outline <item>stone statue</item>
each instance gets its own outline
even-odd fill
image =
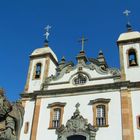
[[[20,102],[12,103],[9,102],[4,95],[4,93],[2,89],[0,89],[0,140],[18,140],[19,138],[20,130],[22,126],[23,120],[24,110]]]
[[[56,133],[58,137],[57,136],[57,140],[67,140],[67,138],[72,136],[77,135],[82,136],[86,138],[86,140],[95,140],[96,133],[98,130],[98,128],[93,126],[89,123],[88,122],[87,118],[86,120],[81,114],[80,116],[80,112],[79,109],[80,105],[78,102],[75,106],[76,108],[75,112],[74,112],[72,117],[67,121],[65,126],[63,125],[61,125],[57,130],[56,128]]]

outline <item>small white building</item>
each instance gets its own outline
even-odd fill
[[[83,50],[76,56],[77,64],[75,65],[71,62],[66,62],[64,57],[58,64],[57,57],[46,42],[45,47],[34,50],[30,57],[30,62],[28,75],[24,93],[21,94],[23,104],[25,108],[25,112],[23,125],[20,136],[20,140],[139,140],[140,138],[140,32],[136,31],[129,31],[120,35],[117,41],[117,44],[119,48],[120,62],[120,69],[112,68],[108,67],[107,63],[102,52],[100,51],[97,58],[88,58]]]

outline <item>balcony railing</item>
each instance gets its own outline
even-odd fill
[[[105,126],[106,124],[106,118],[104,117],[99,117],[101,118],[96,118],[96,125],[99,126]]]

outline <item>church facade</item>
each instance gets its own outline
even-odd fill
[[[28,74],[24,92],[21,95],[23,105],[25,109],[24,121],[20,136],[20,140],[93,140],[139,140],[140,136],[140,59],[140,33],[137,31],[128,30],[126,33],[122,33],[117,40],[117,44],[119,49],[120,61],[120,69],[115,68],[111,68],[108,66],[102,51],[100,51],[97,58],[88,58],[83,50],[76,56],[77,64],[70,62],[66,62],[64,56],[59,63],[57,57],[46,42],[44,46],[45,47],[34,50],[30,57],[30,61]]]

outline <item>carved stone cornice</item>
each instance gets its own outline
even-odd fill
[[[64,76],[65,73],[68,73],[76,69],[77,69],[78,73],[79,71],[79,68],[84,69],[82,68],[86,68],[92,71],[92,70],[96,70],[96,72],[102,75],[109,74],[115,78],[120,77],[120,73],[119,69],[115,68],[106,68],[104,67],[103,69],[102,65],[100,66],[97,65],[93,63],[87,64],[81,64],[79,63],[75,66],[74,67],[72,63],[68,63],[64,65],[62,69],[61,67],[61,70],[59,69],[56,75],[52,76],[46,78],[45,82],[43,83],[43,87],[46,86],[50,85],[48,84],[53,84],[53,82],[54,80],[56,85],[57,83],[56,81]],[[91,79],[93,78],[89,79],[89,80],[93,80]],[[82,70],[80,71],[81,73],[82,71]],[[110,77],[109,75],[108,77]]]
[[[76,92],[77,94],[78,92],[82,94],[84,92],[88,92],[93,91],[94,94],[94,91],[100,91],[100,93],[104,92],[106,90],[114,91],[115,90],[120,91],[121,89],[121,88],[125,87],[129,89],[129,90],[134,89],[135,89],[135,90],[140,88],[140,82],[134,82],[126,81],[122,81],[120,82],[113,83],[107,84],[98,85],[84,86],[79,87],[81,88],[77,87],[69,88],[61,89],[45,90],[36,91],[32,93],[23,93],[22,92],[21,97],[26,98],[36,98],[38,96],[47,96],[45,95],[51,96],[64,95],[68,95],[66,94],[71,93],[72,95]]]
[[[140,38],[134,38],[132,39],[125,40],[119,41],[117,41],[117,45],[119,46],[120,45],[129,44],[136,43],[140,43]]]
[[[100,50],[99,55],[97,59],[91,58],[86,58],[85,53],[82,51],[77,57],[78,61],[79,60],[77,64],[75,66],[74,64],[71,60],[70,62],[65,62],[65,58],[62,58],[56,69],[57,73],[54,75],[46,78],[46,79],[43,84],[44,85],[48,85],[49,83],[53,83],[55,81],[56,84],[56,81],[64,76],[64,74],[69,73],[72,71],[74,71],[76,68],[78,71],[79,67],[84,68],[91,70],[91,71],[96,70],[96,72],[102,75],[109,74],[111,74],[113,76],[120,76],[120,72],[119,69],[115,68],[109,68],[105,60],[103,53]]]
[[[110,99],[100,98],[94,100],[90,100],[89,105],[91,105],[99,103],[105,103],[103,104],[108,103],[110,102]]]
[[[49,103],[47,108],[50,108],[56,106],[64,107],[66,104],[66,103],[59,102],[55,102],[51,104],[50,105]]]

